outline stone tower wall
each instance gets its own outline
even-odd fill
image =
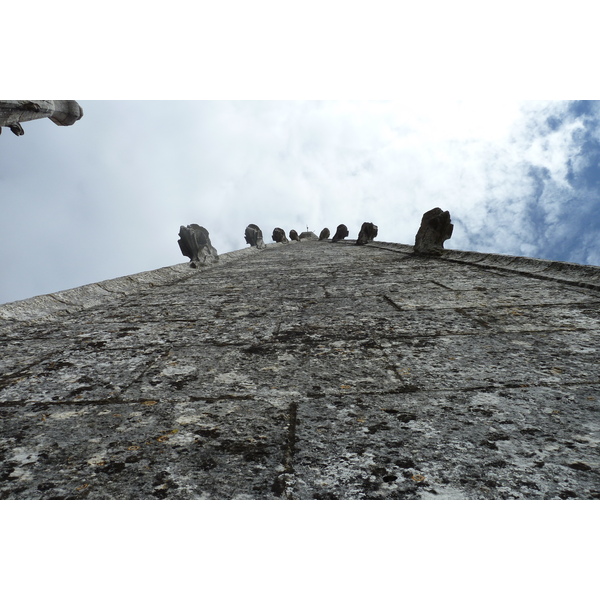
[[[2,414],[0,493],[1,498],[263,498],[267,499],[600,498],[599,430],[600,400],[600,268],[473,253],[445,252],[441,258],[415,257],[410,246],[372,242],[365,247],[346,242],[303,242],[252,248],[221,256],[214,266],[194,270],[183,265],[1,306],[3,352],[0,374],[0,410]]]

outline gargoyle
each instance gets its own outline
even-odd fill
[[[319,236],[319,241],[328,240],[330,236],[330,231],[328,228],[324,228],[321,232]]]
[[[251,224],[246,227],[245,232],[245,237],[246,243],[250,244],[251,247],[255,247],[261,249],[265,247],[265,244],[263,240],[263,235],[261,230],[256,224]]]
[[[76,101],[70,100],[38,100],[34,101],[30,100],[16,100],[14,101],[0,101],[0,133],[3,126],[8,126],[15,135],[20,136],[25,133],[20,123],[37,119],[48,118],[57,125],[64,126],[70,126],[83,117],[83,111],[80,105]]]
[[[349,233],[348,229],[344,224],[340,224],[337,228],[336,232],[332,239],[332,242],[336,242],[345,238],[349,235]]]
[[[451,222],[450,213],[437,207],[423,214],[420,227],[416,235],[414,249],[414,254],[429,255],[441,255],[444,249],[443,246],[444,241],[450,239],[453,232],[454,225]]]
[[[290,240],[296,241],[300,241],[299,238],[299,237],[296,231],[296,230],[291,229],[293,230],[290,230],[289,235]]]
[[[362,224],[360,232],[357,240],[356,245],[364,245],[368,243],[374,239],[377,235],[378,231],[378,227],[372,223],[366,222]]]
[[[183,255],[190,258],[190,266],[195,269],[198,265],[218,259],[217,251],[211,244],[208,231],[203,227],[196,224],[192,224],[187,226],[181,226],[179,233],[180,238],[178,241],[179,246]]]
[[[272,239],[277,243],[287,243],[289,242],[287,238],[284,230],[280,228],[276,228],[273,230]]]

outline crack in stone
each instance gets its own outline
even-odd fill
[[[393,308],[399,311],[403,311],[403,309],[399,306],[388,296],[384,294],[383,297],[383,299],[389,303]]]
[[[496,271],[512,273],[516,273],[521,276],[541,280],[550,281],[576,287],[580,287],[594,291],[600,291],[600,284],[589,283],[578,280],[570,280],[550,275],[546,275],[538,273],[534,273],[516,268],[505,267],[496,265],[488,265],[475,262],[444,257],[442,260],[459,264],[468,265],[492,272]],[[549,265],[550,270],[553,267]]]
[[[293,493],[292,489],[295,481],[294,468],[293,464],[294,460],[296,439],[297,415],[297,402],[291,402],[288,409],[288,433],[286,442],[284,448],[284,456],[283,461],[284,471],[275,480],[271,489],[275,495],[286,499],[293,499]]]
[[[490,328],[491,326],[489,323],[484,320],[473,315],[469,315],[465,309],[459,308],[455,308],[454,310],[460,314],[466,317],[487,328]]]

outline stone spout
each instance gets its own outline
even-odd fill
[[[3,126],[9,127],[14,134],[19,136],[25,133],[20,123],[37,119],[48,118],[54,123],[60,126],[71,126],[83,116],[83,111],[80,105],[76,101],[70,100],[15,100],[13,101],[0,101],[0,133]]]

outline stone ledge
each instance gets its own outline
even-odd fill
[[[588,265],[518,256],[445,249],[441,257],[431,257],[454,262],[466,263],[486,268],[494,268],[565,283],[600,291],[600,266]],[[412,254],[414,247],[409,245],[375,241],[370,243],[366,247],[393,251],[404,254]],[[345,243],[352,243],[351,239]]]
[[[468,252],[453,250],[446,250],[440,259],[455,262],[463,262],[483,267],[488,267],[520,273],[531,276],[580,286],[595,290],[600,290],[600,266],[588,265],[517,256],[486,253]]]

